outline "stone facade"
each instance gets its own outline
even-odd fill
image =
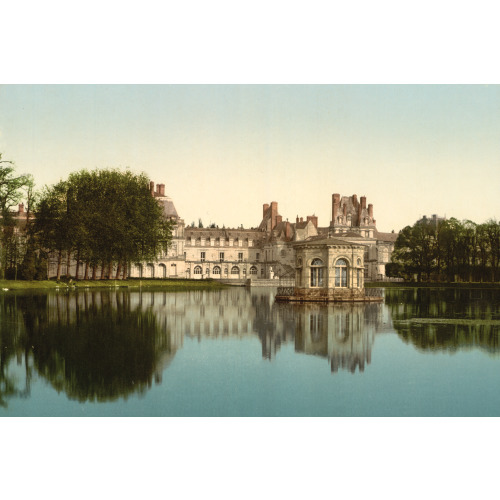
[[[314,238],[294,244],[296,260],[295,287],[279,287],[276,299],[280,300],[300,302],[305,301],[328,302],[350,302],[374,300],[379,300],[379,297],[365,296],[364,281],[364,260],[365,246],[361,244],[350,243],[340,238]]]

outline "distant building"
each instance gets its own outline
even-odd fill
[[[332,199],[332,220],[328,227],[318,227],[318,216],[296,217],[295,222],[290,222],[279,214],[277,201],[263,205],[262,220],[256,228],[206,228],[186,227],[183,219],[179,217],[171,199],[165,195],[164,185],[157,185],[156,191],[152,182],[152,194],[164,207],[165,215],[176,222],[171,246],[156,262],[136,263],[130,269],[130,277],[173,277],[199,279],[209,278],[245,282],[249,279],[256,282],[260,280],[296,279],[295,257],[296,251],[295,243],[335,237],[347,244],[363,245],[363,280],[385,279],[385,265],[390,259],[397,233],[380,233],[376,228],[372,204],[366,205],[366,197],[361,197],[359,203],[356,195],[349,197],[333,194]]]
[[[421,219],[416,222],[419,224],[423,224],[427,223],[432,225],[437,228],[440,222],[445,221],[447,217],[440,217],[436,214],[434,214],[430,217],[428,217],[424,215]]]

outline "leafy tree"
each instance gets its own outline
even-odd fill
[[[31,194],[33,191],[33,180],[32,176],[22,174],[16,175],[14,162],[2,159],[2,155],[0,152],[0,220],[1,240],[0,277],[4,278],[8,267],[17,269],[17,265],[21,249],[15,228],[16,223],[12,216],[11,209],[20,202],[27,189],[31,189]]]
[[[40,201],[36,219],[36,229],[45,248],[58,252],[58,265],[57,278],[60,278],[61,259],[64,251],[68,261],[67,270],[72,257],[76,259],[78,276],[80,262],[86,262],[86,277],[90,266],[92,269],[92,279],[96,277],[96,267],[101,265],[101,278],[106,276],[110,278],[115,263],[117,279],[130,262],[156,259],[163,249],[166,249],[171,239],[172,222],[166,219],[158,202],[151,196],[148,179],[145,175],[135,175],[128,171],[122,172],[115,170],[99,170],[89,171],[83,170],[70,175],[67,181],[63,181],[45,191]]]

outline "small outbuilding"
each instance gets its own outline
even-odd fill
[[[369,295],[365,293],[364,282],[364,263],[365,245],[350,242],[337,238],[324,238],[298,242],[293,244],[295,252],[295,287],[280,287],[275,298],[281,301],[350,302],[381,301],[383,296],[371,288]]]

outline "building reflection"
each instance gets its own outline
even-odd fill
[[[371,352],[375,337],[377,322],[381,312],[381,304],[369,304],[361,305],[351,304],[319,305],[313,304],[301,308],[297,315],[297,325],[295,341],[295,351],[324,357],[329,360],[331,371],[335,373],[340,369],[349,371],[353,373],[357,370],[362,373],[371,360]]]

